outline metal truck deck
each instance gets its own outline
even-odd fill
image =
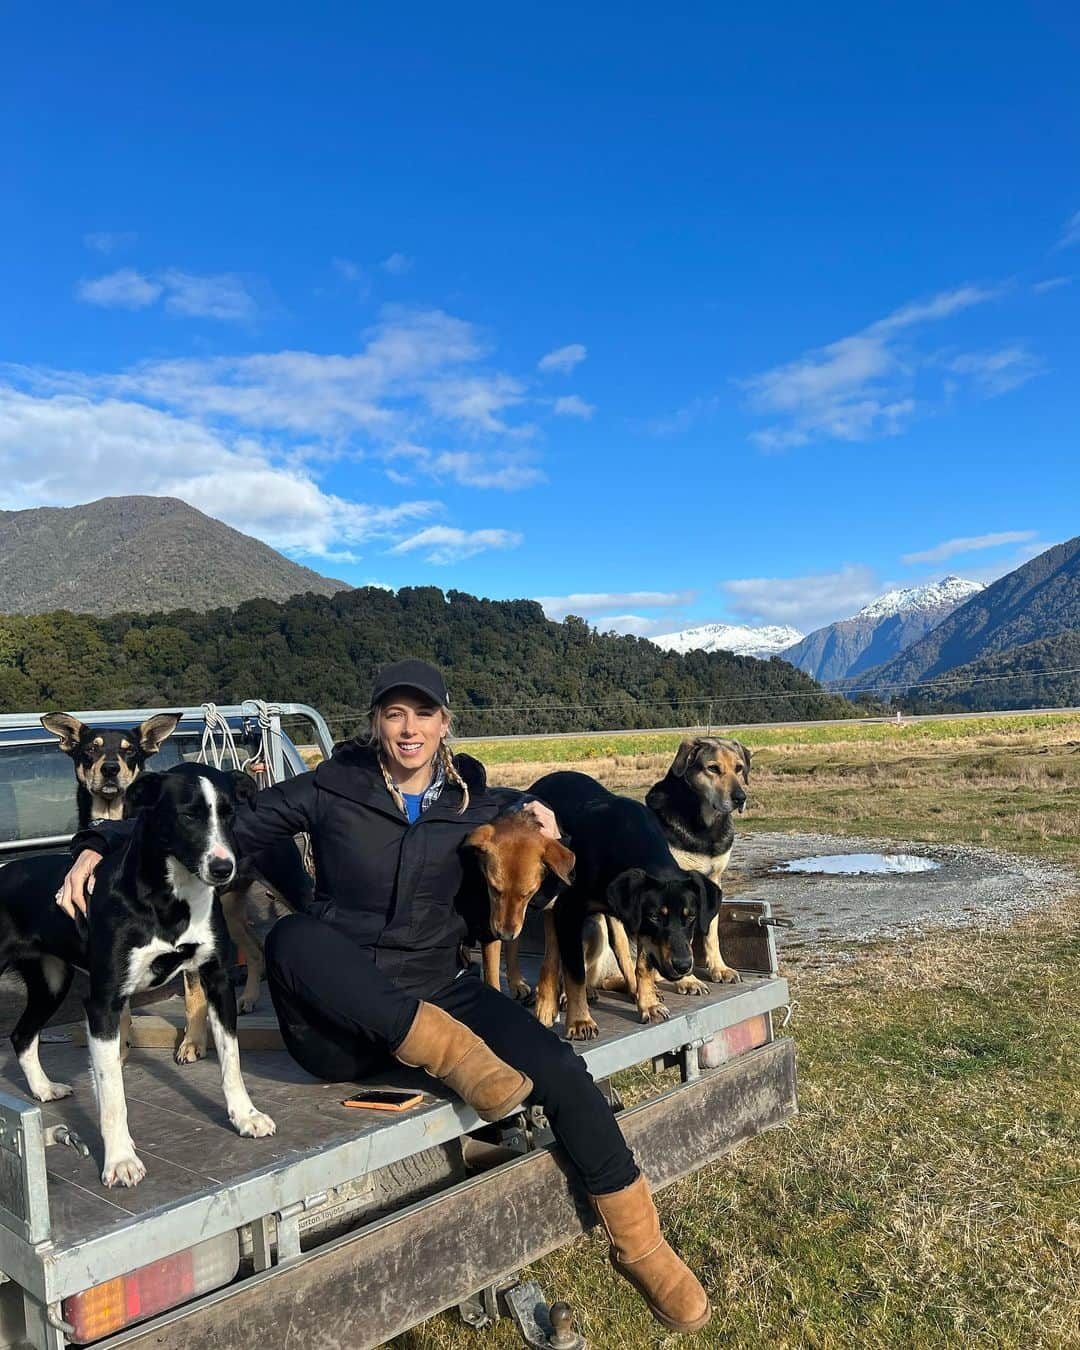
[[[100,1181],[101,1145],[86,1049],[75,1044],[47,1043],[40,1050],[47,1074],[74,1087],[73,1097],[39,1106],[26,1099],[24,1079],[11,1051],[3,1057],[0,1078],[6,1120],[19,1116],[24,1134],[35,1134],[35,1115],[46,1138],[63,1125],[89,1146],[89,1157],[70,1145],[55,1142],[42,1150],[47,1193],[47,1228],[38,1195],[33,1234],[0,1229],[0,1266],[46,1304],[194,1243],[303,1203],[308,1197],[483,1126],[475,1113],[424,1075],[399,1069],[376,1081],[423,1086],[425,1104],[402,1115],[347,1109],[339,1104],[349,1091],[311,1079],[284,1051],[246,1051],[241,1060],[252,1100],[276,1119],[277,1135],[260,1141],[240,1138],[226,1119],[216,1058],[178,1067],[168,1051],[133,1050],[124,1072],[131,1132],[149,1175],[136,1189],[106,1189]],[[602,1039],[576,1046],[598,1080],[782,1007],[789,997],[785,980],[750,977],[742,985],[718,987],[701,999],[669,995],[670,1021],[643,1027],[631,1002],[607,993],[593,1010]],[[48,1254],[33,1251],[42,1239],[52,1240]]]

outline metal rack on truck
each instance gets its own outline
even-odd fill
[[[560,1311],[553,1318],[538,1286],[518,1276],[524,1266],[576,1237],[595,1220],[536,1109],[504,1123],[496,1145],[474,1112],[427,1077],[402,1069],[377,1081],[422,1087],[424,1104],[400,1115],[343,1108],[348,1089],[311,1080],[281,1049],[245,1049],[242,1063],[252,1097],[276,1118],[275,1137],[241,1140],[225,1121],[215,1062],[176,1067],[168,1050],[133,1050],[124,1072],[131,1128],[150,1173],[135,1190],[105,1190],[100,1181],[100,1142],[86,1052],[59,1026],[41,1051],[49,1072],[74,1085],[74,1096],[40,1106],[27,1098],[13,1053],[2,1057],[0,1088],[0,1350],[23,1345],[48,1350],[85,1343],[136,1350],[259,1350],[288,1343],[374,1347],[445,1309],[457,1307],[473,1327],[510,1315],[529,1344],[544,1347],[581,1345]],[[669,994],[670,1021],[642,1026],[631,1002],[610,993],[594,1009],[602,1037],[577,1049],[605,1089],[646,1174],[658,1189],[699,1169],[739,1143],[791,1117],[796,1109],[794,1047],[775,1021],[789,1001],[786,982],[777,976],[773,921],[766,902],[740,899],[724,906],[720,942],[744,981],[693,999]],[[294,718],[324,754],[332,749],[325,721],[304,705],[265,705],[281,773],[302,771],[303,761],[280,721]],[[622,1111],[614,1076],[640,1064],[678,1069],[651,1097]],[[0,718],[0,808],[5,746],[37,744],[36,718]],[[218,709],[242,741],[254,744],[258,731],[249,705]],[[201,709],[185,709],[173,753],[186,756],[199,732]],[[133,725],[144,711],[79,714],[82,720]],[[67,843],[63,834],[36,840],[37,847]],[[0,860],[17,843],[0,839]]]

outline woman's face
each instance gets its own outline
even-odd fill
[[[449,729],[449,716],[447,711],[419,692],[406,689],[391,690],[380,705],[378,713],[378,736],[390,764],[406,774],[412,774],[430,765]]]

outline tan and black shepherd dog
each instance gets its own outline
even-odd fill
[[[683,740],[665,777],[650,789],[644,800],[659,821],[674,857],[683,867],[702,872],[719,887],[732,853],[735,836],[732,817],[745,809],[753,752],[739,740],[710,737],[694,737]],[[694,943],[712,981],[729,979],[731,972],[719,951],[718,915]]]

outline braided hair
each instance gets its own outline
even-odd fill
[[[368,731],[365,736],[358,737],[360,743],[374,749],[381,774],[390,796],[403,814],[407,814],[404,798],[391,773],[379,731],[380,706],[376,705],[370,710]],[[469,805],[470,796],[468,787],[454,764],[453,755],[445,737],[440,743],[436,758],[446,778],[458,786],[462,794],[462,801],[457,814],[463,813]],[[444,710],[452,726],[452,713],[447,709]],[[447,736],[453,733],[448,726]]]

